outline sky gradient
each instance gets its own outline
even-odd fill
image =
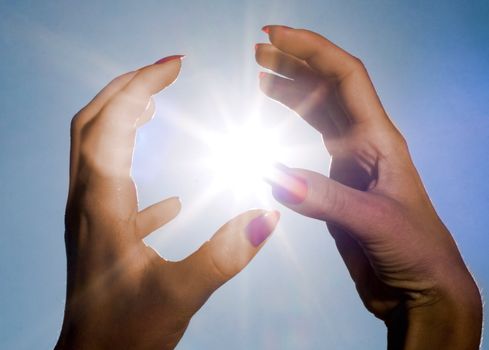
[[[184,206],[180,217],[147,239],[167,259],[180,259],[194,250],[229,218],[251,207],[264,206],[281,210],[283,216],[275,235],[243,272],[216,292],[192,321],[177,349],[385,349],[385,327],[364,309],[324,223],[299,216],[275,202],[264,186],[238,198],[230,190],[204,198],[211,176],[200,162],[206,151],[195,130],[223,130],[228,123],[239,123],[252,115],[270,126],[282,124],[281,133],[288,150],[281,160],[288,165],[326,172],[330,161],[318,134],[291,112],[262,96],[258,89],[258,67],[254,61],[254,43],[267,41],[260,29],[264,24],[283,24],[317,31],[363,60],[388,113],[406,137],[415,163],[439,214],[453,234],[484,295],[489,287],[489,162],[489,1],[440,1],[235,1],[10,1],[0,0],[0,349],[50,349],[55,344],[61,325],[65,294],[65,263],[63,217],[68,184],[69,128],[70,118],[113,77],[171,54],[187,54],[178,82],[156,98],[157,117],[139,131],[133,172],[143,207],[168,196],[180,195]]]

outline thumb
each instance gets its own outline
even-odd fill
[[[274,230],[279,220],[280,215],[279,211],[268,211],[256,209],[241,214],[231,220],[219,229],[210,240],[205,243],[195,252],[185,259],[177,263],[182,270],[179,275],[188,277],[186,286],[190,295],[188,299],[195,309],[200,308],[210,295],[218,288],[241,271],[253,258],[261,248],[266,240]]]
[[[383,199],[376,195],[351,188],[318,173],[302,169],[293,169],[281,164],[277,164],[273,172],[265,179],[272,187],[272,194],[276,200],[293,210],[303,215],[332,223],[347,229],[357,239],[364,242],[377,233],[377,228],[379,221],[379,214],[382,214]]]

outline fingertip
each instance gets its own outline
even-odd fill
[[[304,202],[308,194],[308,185],[306,180],[302,177],[294,173],[294,170],[278,162],[274,167],[274,171],[264,180],[272,186],[272,194],[276,200],[286,205],[298,205]]]
[[[154,65],[163,64],[167,62],[175,60],[179,60],[180,62],[187,56],[183,55],[172,55],[160,59],[155,62]]]
[[[263,51],[263,46],[267,44],[261,43],[256,43],[254,49],[255,47],[255,59],[258,64],[260,64],[260,61],[262,61]]]
[[[168,199],[172,201],[177,214],[181,211],[182,206],[182,202],[180,197],[178,196],[174,196]]]
[[[262,31],[266,33],[269,37],[269,39],[272,44],[272,45],[276,46],[277,42],[282,35],[286,34],[290,30],[294,28],[282,25],[267,25],[262,28]]]
[[[151,69],[156,69],[161,75],[161,80],[165,83],[163,88],[165,88],[173,83],[177,78],[180,72],[182,64],[182,60],[187,56],[184,55],[172,55],[163,58],[157,61],[153,64],[148,67]]]
[[[161,67],[164,72],[165,76],[164,81],[165,79],[167,83],[164,87],[165,88],[173,84],[177,79],[180,73],[182,66],[182,59],[184,56],[178,55],[176,55],[176,58],[165,62],[164,64],[156,64],[152,66]],[[176,59],[180,56],[182,57],[178,59]]]
[[[147,99],[163,90],[175,82],[181,69],[181,63],[183,55],[173,55],[161,59],[152,64],[146,66],[138,70],[136,75],[124,89],[125,94],[126,93],[133,98],[127,99],[128,103],[136,105],[134,108],[140,108],[141,102],[147,103]]]
[[[261,28],[263,29],[261,29],[264,33],[269,34],[274,30],[279,29],[277,30],[281,30],[294,29],[288,26],[282,25],[266,25]]]
[[[252,246],[257,247],[261,246],[273,232],[280,218],[280,213],[276,210],[271,211],[266,211],[260,215],[251,220],[248,224],[245,229],[248,240]]]

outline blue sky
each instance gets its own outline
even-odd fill
[[[70,117],[115,76],[170,54],[187,54],[179,81],[157,99],[157,117],[139,131],[134,171],[142,206],[175,194],[182,197],[184,209],[177,220],[151,236],[148,242],[169,259],[180,259],[195,249],[223,223],[240,211],[263,204],[263,187],[240,199],[227,190],[201,204],[198,197],[208,184],[210,176],[197,160],[205,155],[205,147],[184,125],[200,125],[213,130],[221,130],[226,122],[244,120],[252,111],[270,125],[286,119],[288,127],[282,131],[288,147],[298,151],[284,155],[286,164],[326,172],[329,162],[318,135],[292,113],[259,95],[252,45],[267,38],[259,30],[263,24],[279,23],[318,31],[364,60],[388,112],[407,138],[414,159],[438,212],[455,237],[464,257],[485,295],[489,282],[489,214],[489,162],[489,3],[485,1],[276,1],[76,1],[0,1],[0,349],[49,349],[54,345],[61,324],[65,293],[65,262],[63,236],[63,216],[67,184]],[[377,349],[385,347],[385,326],[364,310],[324,224],[297,215],[275,203],[268,194],[265,205],[282,210],[282,220],[277,233],[242,274],[219,290],[194,318],[178,349],[212,348],[217,349]]]

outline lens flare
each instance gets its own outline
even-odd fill
[[[238,194],[248,194],[254,192],[263,185],[263,178],[273,171],[273,165],[280,160],[280,151],[281,149],[278,134],[272,129],[267,129],[258,123],[252,123],[239,126],[234,126],[221,134],[214,134],[206,141],[209,147],[210,155],[206,162],[206,164],[214,176],[214,180],[225,189],[229,189]]]

